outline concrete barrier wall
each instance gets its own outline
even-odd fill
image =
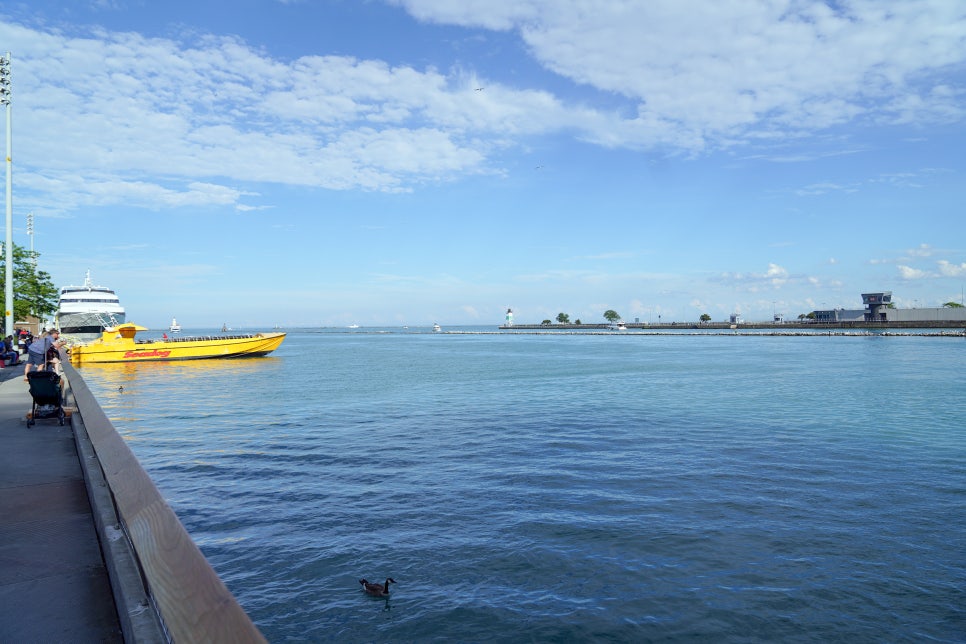
[[[63,359],[64,370],[77,411],[72,420],[79,429],[79,444],[89,442],[90,455],[82,457],[86,468],[94,470],[88,482],[96,489],[99,471],[116,510],[117,523],[112,525],[109,513],[95,509],[95,516],[101,515],[104,526],[99,528],[106,559],[114,556],[104,542],[119,542],[122,531],[140,569],[150,602],[156,610],[165,631],[165,637],[177,642],[265,642],[264,638],[217,575],[161,495],[126,443],[106,416],[80,375],[67,361]],[[136,592],[120,590],[131,596],[118,598],[114,575],[130,577],[130,567],[121,561],[116,565],[108,562],[112,577],[119,613],[144,611],[149,608]],[[141,627],[143,634],[133,638],[137,641],[153,641],[149,626],[139,617],[140,623],[127,625],[136,631]],[[124,627],[125,616],[119,615]]]

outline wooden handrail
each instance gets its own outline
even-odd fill
[[[64,371],[114,500],[121,523],[130,540],[143,571],[147,587],[156,605],[165,629],[174,642],[265,642],[265,639],[212,568],[130,449],[101,408],[78,372],[67,360],[62,360]]]

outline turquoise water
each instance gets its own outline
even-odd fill
[[[265,359],[82,367],[81,374],[212,564],[270,641],[829,641],[965,641],[966,625],[966,339],[930,337],[802,337],[448,334],[398,330],[376,333],[292,331],[280,349]],[[357,579],[383,580],[389,575],[397,581],[389,601],[364,596]]]

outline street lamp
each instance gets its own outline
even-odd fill
[[[33,253],[34,253],[34,213],[30,212],[27,216],[27,226],[26,230],[27,234],[30,238],[30,251],[32,262],[35,267],[37,263],[36,258]]]
[[[11,55],[8,51],[5,56],[0,58],[0,103],[6,107],[6,216],[5,263],[5,335],[12,335],[14,331],[13,326],[13,254],[12,231],[12,127],[11,104]]]

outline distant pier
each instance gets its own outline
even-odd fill
[[[711,322],[707,323],[687,322],[673,322],[656,324],[640,323],[623,323],[627,331],[679,331],[683,330],[724,331],[760,331],[764,330],[780,332],[806,331],[853,330],[882,331],[909,329],[953,329],[966,330],[966,324],[962,321],[879,322],[849,321],[850,322],[810,323],[796,322],[772,323],[768,322],[731,324],[727,322]],[[524,324],[502,325],[498,329],[505,331],[613,331],[620,334],[614,325],[606,323],[596,324],[555,324]]]

